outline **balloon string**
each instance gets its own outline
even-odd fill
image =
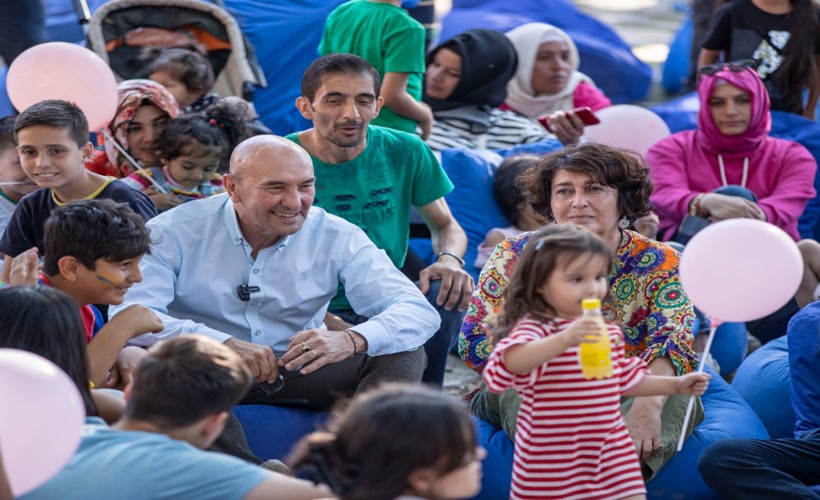
[[[715,320],[711,321],[711,326],[703,353],[701,355],[701,361],[696,372],[701,374],[704,370],[705,366],[705,360],[708,356],[717,327],[722,322]],[[681,429],[680,435],[677,446],[677,452],[681,452],[686,435],[685,431],[688,427],[690,421],[695,399],[698,396],[691,395],[689,399],[684,420]]]
[[[137,170],[139,172],[152,183],[156,190],[160,193],[166,193],[169,191],[159,184],[153,179],[153,175],[143,167],[113,138],[107,129],[103,128],[101,131],[104,136],[106,141],[111,141],[114,146]]]

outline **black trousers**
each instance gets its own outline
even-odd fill
[[[748,439],[730,439],[717,442],[707,448],[699,459],[698,468],[706,483],[725,499],[761,500],[820,499],[820,492],[811,490],[810,486],[820,485],[820,429],[817,429],[798,439],[778,439],[770,440]]]

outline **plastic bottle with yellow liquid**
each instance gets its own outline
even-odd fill
[[[602,379],[612,377],[613,371],[611,357],[611,349],[609,333],[605,326],[601,310],[601,303],[600,299],[591,298],[582,300],[583,317],[587,318],[591,318],[600,323],[601,327],[601,334],[597,336],[597,341],[593,343],[581,343],[579,346],[579,362],[581,366],[583,374],[586,379]]]

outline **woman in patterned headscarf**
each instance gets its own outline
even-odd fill
[[[535,212],[558,224],[577,224],[596,234],[606,241],[616,256],[607,279],[610,291],[602,306],[605,317],[623,330],[627,356],[639,356],[646,361],[654,375],[681,375],[694,371],[699,361],[691,347],[695,317],[692,306],[681,285],[678,272],[679,254],[672,248],[628,229],[629,221],[647,214],[652,187],[647,168],[639,158],[623,150],[593,143],[563,149],[544,156],[520,175],[518,184]],[[482,370],[492,349],[491,335],[503,310],[503,295],[522,252],[532,233],[507,238],[499,244],[483,269],[471,300],[458,342],[459,353],[468,365],[477,371]],[[672,396],[629,398],[622,403],[624,418],[641,459],[645,478],[652,478],[674,454],[688,397]],[[496,396],[482,389],[471,402],[473,413],[505,430],[509,436],[513,435],[520,401],[514,391]],[[692,424],[685,432],[690,433],[702,418],[702,409],[698,404]]]
[[[123,150],[134,160],[145,166],[158,165],[158,158],[156,152],[156,141],[168,120],[177,116],[181,109],[172,94],[161,85],[149,80],[127,80],[118,85],[118,106],[116,114],[109,126],[102,130],[104,150],[96,152],[86,166],[90,170],[100,174],[120,178],[128,176],[138,168],[123,154]]]

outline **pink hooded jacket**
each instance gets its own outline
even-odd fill
[[[757,196],[759,206],[766,215],[768,221],[783,229],[795,240],[800,239],[796,224],[809,200],[815,196],[814,181],[817,165],[811,154],[797,142],[768,137],[771,126],[770,101],[764,86],[754,70],[750,69],[737,73],[725,69],[712,76],[702,76],[698,89],[701,104],[698,116],[698,129],[676,133],[660,141],[651,147],[646,156],[654,189],[651,200],[660,219],[659,239],[671,239],[688,211],[689,204],[696,194],[712,191],[723,186],[719,157],[724,161],[726,184],[742,185],[744,162],[748,157],[748,176],[745,186]],[[751,115],[748,129],[742,135],[728,136],[720,132],[712,117],[708,101],[718,80],[723,80],[749,93],[751,97]]]

